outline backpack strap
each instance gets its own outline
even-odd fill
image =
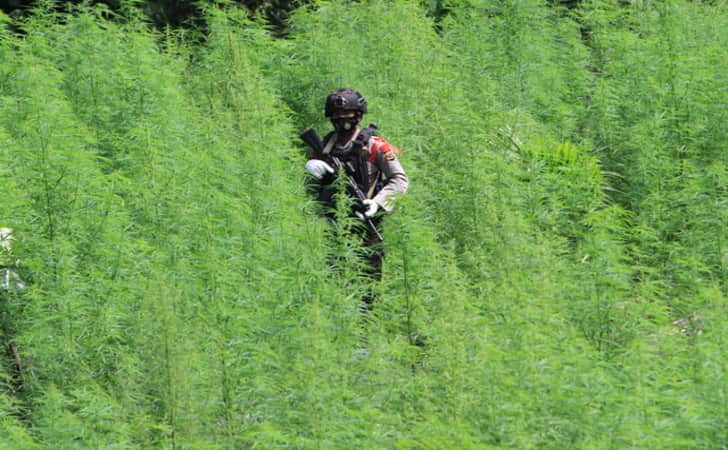
[[[325,145],[323,149],[321,157],[322,156],[328,156],[331,152],[335,144],[336,138],[336,134],[332,132],[327,135],[324,139]]]

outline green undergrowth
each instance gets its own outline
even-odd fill
[[[3,348],[0,364],[0,448],[725,448],[728,411],[725,358],[728,249],[726,245],[726,62],[728,10],[718,3],[585,1],[569,11],[538,0],[443,2],[448,12],[436,25],[423,4],[374,0],[363,2],[325,2],[293,11],[286,38],[272,38],[264,25],[231,7],[204,5],[208,33],[203,43],[182,31],[154,32],[141,16],[112,17],[102,8],[81,7],[66,15],[41,6],[25,20],[0,17],[0,69],[0,176],[3,204],[0,226],[14,228],[14,245],[0,262],[25,277],[26,288],[0,290]],[[326,221],[306,190],[305,150],[297,135],[308,127],[328,132],[322,104],[328,92],[347,85],[363,92],[380,134],[401,149],[411,188],[382,223],[385,256],[381,283],[366,277],[358,221],[345,217],[346,201],[339,202],[337,223]],[[361,298],[375,297],[372,311],[361,313]]]

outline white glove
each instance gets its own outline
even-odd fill
[[[364,214],[366,217],[370,218],[374,216],[378,210],[379,206],[377,203],[370,199],[364,199],[362,203],[367,209]]]
[[[330,165],[323,161],[315,159],[310,159],[305,165],[305,169],[315,177],[315,178],[320,179],[327,173],[334,173],[334,169]]]

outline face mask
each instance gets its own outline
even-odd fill
[[[350,118],[337,118],[331,120],[334,127],[337,132],[342,132],[346,133],[354,130],[358,124],[360,120],[358,117],[352,117]]]

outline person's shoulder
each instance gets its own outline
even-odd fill
[[[383,137],[379,136],[373,136],[370,140],[370,156],[372,160],[376,159],[378,155],[382,155],[389,161],[396,159],[396,155],[403,153],[399,148],[393,145],[387,140]]]

